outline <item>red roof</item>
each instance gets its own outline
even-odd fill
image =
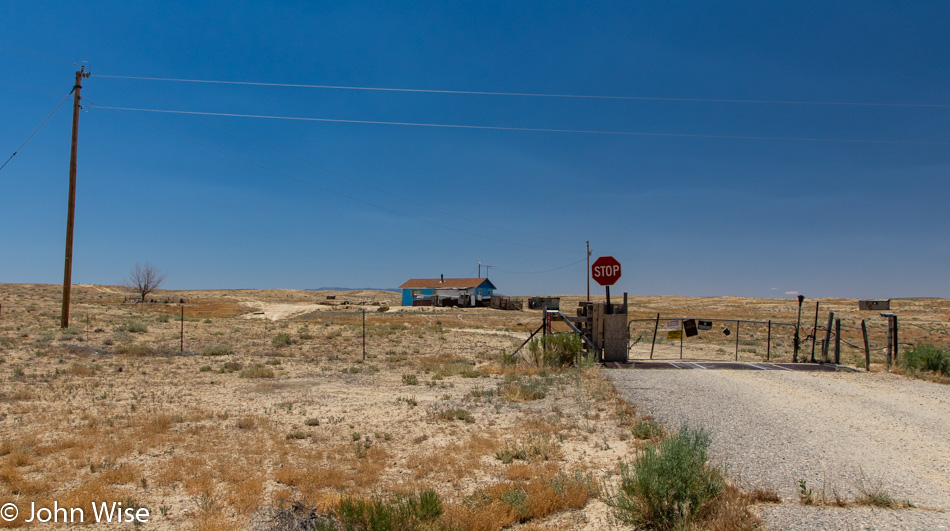
[[[437,289],[441,288],[450,289],[464,289],[476,287],[487,281],[494,288],[490,281],[486,278],[445,278],[443,282],[439,277],[434,279],[410,279],[398,287],[401,289]]]

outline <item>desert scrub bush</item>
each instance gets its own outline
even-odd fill
[[[419,381],[417,375],[413,374],[402,374],[402,380],[405,385],[418,385]]]
[[[145,324],[140,322],[135,321],[131,321],[119,326],[115,331],[118,332],[141,333],[147,332],[148,328]]]
[[[534,363],[540,366],[561,367],[574,365],[580,356],[582,348],[582,341],[579,336],[573,333],[558,333],[544,336],[540,339],[536,338],[531,341],[528,346],[530,358]]]
[[[417,529],[425,528],[436,521],[444,512],[442,500],[434,490],[425,490],[415,494],[396,494],[386,498],[378,497],[367,499],[356,496],[346,496],[341,499],[335,511],[336,518],[342,529],[390,530]]]
[[[274,378],[275,375],[272,369],[260,364],[254,364],[240,372],[239,377],[244,378]]]
[[[475,422],[475,418],[471,412],[463,408],[453,408],[451,409],[439,410],[436,414],[437,418],[450,421],[457,420],[461,420],[468,424],[471,424]]]
[[[558,511],[583,508],[590,498],[599,494],[599,490],[592,476],[578,471],[573,474],[560,473],[533,478],[528,481],[502,483],[486,488],[477,490],[471,495],[464,499],[460,507],[452,507],[449,516],[462,529],[484,529],[487,522],[491,522],[489,529],[505,528],[517,523],[522,523],[542,518]]]
[[[663,426],[653,420],[647,420],[639,422],[633,426],[632,431],[633,436],[642,440],[654,439],[662,437],[664,433]]]
[[[289,333],[279,333],[273,338],[272,338],[271,342],[274,347],[281,347],[288,346],[294,343],[294,342]]]
[[[219,370],[220,373],[233,373],[241,370],[244,366],[239,362],[230,361],[224,363]]]
[[[120,346],[117,350],[119,354],[130,356],[149,356],[155,354],[155,350],[147,345],[139,344],[126,344]]]
[[[950,376],[950,352],[939,348],[931,344],[918,345],[912,349],[905,352],[903,358],[902,365],[904,369],[911,373],[924,372],[928,372],[945,376]]]
[[[559,442],[551,433],[531,433],[525,439],[511,440],[506,440],[503,444],[495,453],[495,457],[505,464],[509,464],[516,460],[532,462],[540,460],[545,461],[553,459],[559,456],[561,451]]]
[[[230,345],[222,344],[218,344],[202,349],[202,354],[205,356],[218,356],[229,355],[233,354],[233,350]]]
[[[604,501],[613,508],[613,515],[623,523],[635,525],[647,525],[663,529],[678,529],[688,527],[709,500],[720,494],[725,486],[721,472],[707,464],[707,454],[710,438],[703,429],[693,430],[684,425],[677,433],[656,446],[647,446],[632,464],[621,461],[621,482],[617,493],[608,495]]]
[[[444,512],[442,500],[434,490],[424,490],[418,493],[394,494],[387,497],[375,496],[369,499],[354,495],[345,495],[335,505],[328,507],[322,504],[312,507],[300,501],[282,501],[278,507],[266,508],[258,513],[256,519],[261,529],[330,531],[343,530],[362,531],[366,530],[393,531],[428,529],[440,529],[439,520]]]
[[[504,400],[512,402],[519,402],[544,399],[547,395],[548,389],[553,383],[552,377],[542,377],[522,379],[519,377],[514,380],[498,384],[498,394]]]

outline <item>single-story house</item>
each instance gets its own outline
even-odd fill
[[[420,306],[424,305],[443,306],[489,306],[495,287],[488,278],[442,278],[434,279],[411,279],[399,286],[403,293],[402,302],[403,306]]]

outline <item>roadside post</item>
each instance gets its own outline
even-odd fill
[[[828,325],[827,323],[826,330],[825,339],[822,346],[822,363],[829,363],[829,351],[831,339],[832,328],[834,321],[834,312],[829,312]]]
[[[798,356],[800,348],[800,337],[801,315],[802,307],[804,296],[800,294],[797,296],[798,302],[798,317],[795,332],[794,338],[793,355],[793,362],[796,363],[799,361]]]
[[[861,324],[864,342],[865,351],[866,371],[870,373],[870,350],[868,336],[866,321],[863,318]]]

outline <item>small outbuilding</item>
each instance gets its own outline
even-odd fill
[[[402,300],[403,306],[486,306],[490,305],[492,294],[496,288],[488,278],[446,278],[442,277],[437,279],[411,279],[399,286],[403,293]]]

